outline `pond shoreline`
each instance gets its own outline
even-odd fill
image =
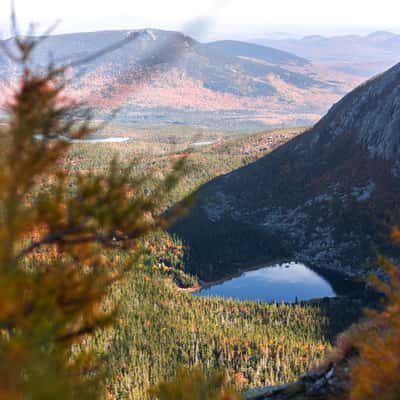
[[[237,277],[225,280],[221,283],[203,285],[203,289],[194,293],[195,296],[206,297],[210,296],[271,303],[291,303],[318,298],[329,297],[337,297],[337,294],[328,280],[323,277],[303,263],[299,263],[291,260],[268,265],[254,266],[250,271],[238,273]]]
[[[186,288],[185,291],[195,295],[201,295],[200,292],[215,286],[221,285],[233,279],[239,278],[246,273],[270,267],[277,267],[286,264],[290,265],[297,264],[302,264],[330,284],[335,294],[334,298],[346,298],[361,301],[365,306],[374,308],[380,304],[383,295],[373,288],[369,287],[365,282],[356,279],[338,271],[333,271],[328,268],[309,266],[297,261],[285,258],[274,261],[262,262],[256,263],[246,268],[242,268],[222,278],[211,281],[205,281],[199,280],[199,285],[190,288]],[[301,300],[299,302],[311,303],[320,301],[327,297],[322,296],[309,299]],[[269,302],[265,300],[254,300],[257,301]]]
[[[238,269],[238,271],[230,274],[222,278],[216,280],[210,281],[205,281],[199,280],[199,287],[197,291],[203,290],[215,285],[221,284],[235,278],[237,278],[248,272],[255,271],[263,268],[272,267],[276,265],[293,262],[293,260],[281,259],[280,260],[267,262],[268,263],[255,264],[243,269]]]

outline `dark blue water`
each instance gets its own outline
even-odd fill
[[[244,300],[251,300],[267,302],[285,302],[289,303],[299,301],[325,297],[335,297],[336,294],[329,282],[321,276],[309,268],[302,264],[293,262],[261,268],[257,270],[246,272],[239,276],[214,285],[209,286],[195,293],[196,296],[214,296]]]

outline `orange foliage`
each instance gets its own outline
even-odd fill
[[[152,399],[163,400],[240,400],[242,399],[227,382],[227,376],[223,373],[216,373],[209,377],[206,376],[198,366],[191,371],[183,369],[179,371],[175,379],[171,382],[165,382],[160,384],[156,387],[151,389],[149,393]]]
[[[374,322],[371,328],[366,332],[357,335],[355,339],[355,346],[359,351],[360,357],[353,369],[351,374],[352,384],[350,400],[396,400],[400,399],[400,272],[398,268],[387,260],[381,260],[391,279],[391,283],[387,284],[375,279],[378,288],[384,292],[388,299],[388,304],[386,308],[382,313],[370,312]]]
[[[393,229],[392,234],[392,238],[394,242],[400,243],[400,228],[398,227],[397,227]]]

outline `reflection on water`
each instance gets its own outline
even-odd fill
[[[293,262],[278,265],[265,267],[260,269],[243,273],[242,275],[214,285],[209,286],[195,293],[196,296],[215,296],[245,300],[253,300],[267,302],[291,302],[314,299],[312,298],[333,297],[336,295],[331,285],[325,279],[303,264]]]

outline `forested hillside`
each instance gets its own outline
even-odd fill
[[[184,261],[184,248],[181,241],[160,233],[152,236],[143,242],[143,256],[134,266],[126,280],[113,285],[104,304],[106,310],[119,303],[119,315],[115,327],[98,333],[75,348],[75,352],[90,349],[99,353],[107,373],[106,387],[109,398],[148,399],[147,389],[160,381],[173,378],[180,366],[200,365],[207,373],[226,368],[230,380],[239,390],[280,383],[293,380],[315,361],[321,360],[331,348],[335,336],[361,315],[361,302],[343,299],[304,304],[266,304],[194,297],[187,288],[198,286],[197,278],[188,274]],[[180,199],[206,181],[256,159],[298,134],[299,130],[279,130],[225,139],[220,137],[217,143],[203,146],[194,146],[187,167],[187,174],[170,199],[171,203]],[[127,144],[74,144],[64,159],[64,166],[68,173],[91,171],[101,172],[113,156],[117,155],[122,160],[128,161],[137,158],[136,175],[150,169],[156,174],[165,174],[172,160],[185,153],[184,149],[194,138],[189,134],[183,144],[158,144],[160,130],[140,131],[141,142],[135,141],[137,132],[133,129],[131,142]],[[123,264],[124,252],[111,255],[111,261]],[[108,132],[118,132],[119,128],[110,126]],[[219,135],[204,130],[201,135]],[[173,132],[169,131],[164,138],[170,140]],[[129,128],[123,131],[129,135]]]

